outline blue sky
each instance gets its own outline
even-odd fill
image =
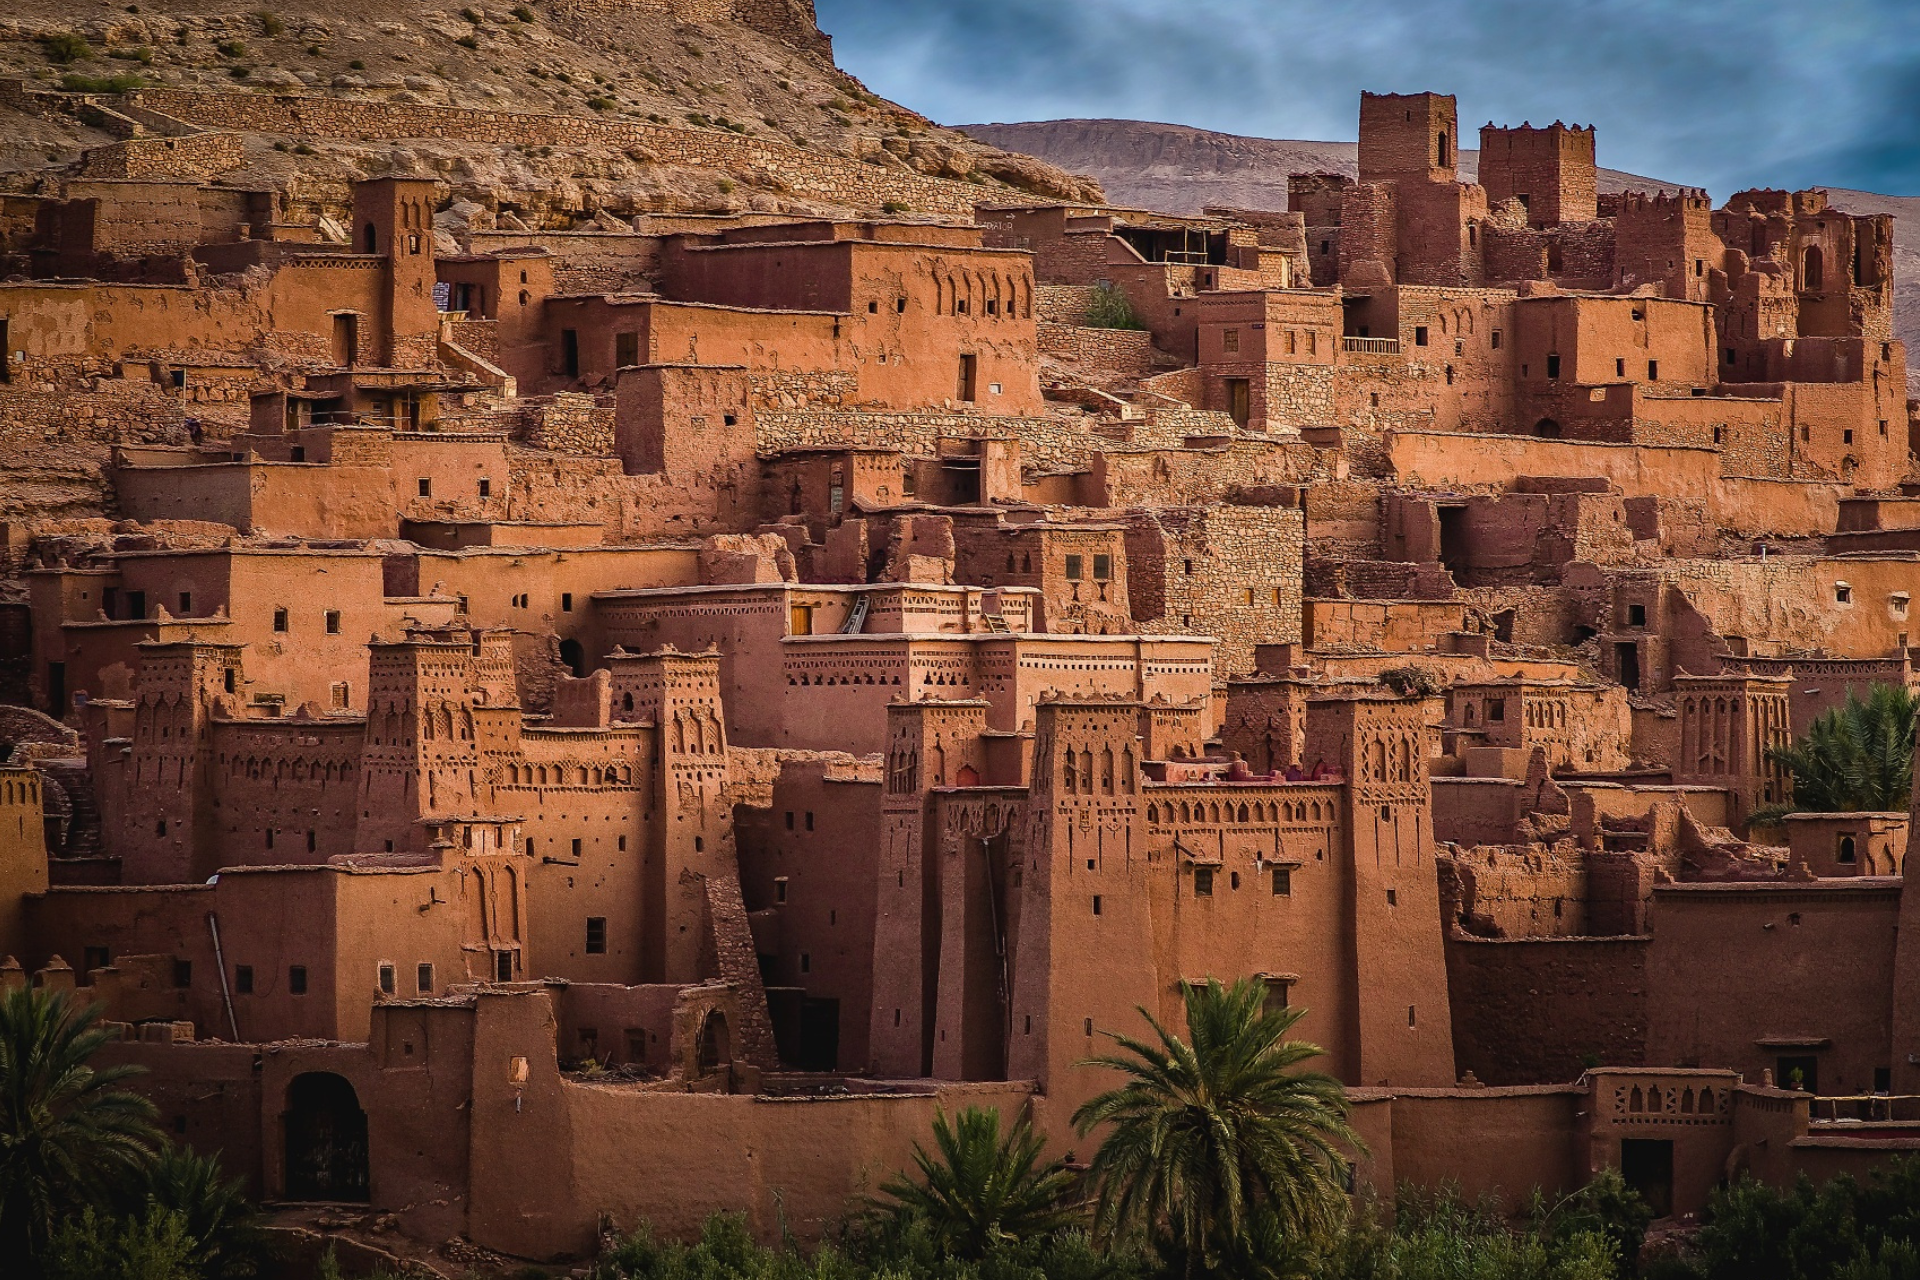
[[[1365,4],[1294,0],[816,0],[821,26],[834,37],[837,61],[879,93],[946,123],[1108,117],[1164,121],[1262,137],[1353,140],[1361,90],[1455,92],[1465,141],[1486,121],[1594,124],[1603,166],[1708,188],[1719,199],[1742,187],[1823,185],[1920,196],[1920,0],[1366,0]]]

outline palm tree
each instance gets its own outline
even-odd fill
[[[148,1203],[148,1208],[179,1215],[191,1245],[196,1272],[206,1280],[237,1280],[257,1274],[266,1243],[257,1225],[257,1216],[245,1193],[244,1179],[225,1179],[218,1156],[203,1156],[186,1147],[168,1145],[150,1162],[138,1191]]]
[[[1749,822],[1769,822],[1791,812],[1857,812],[1906,811],[1910,804],[1915,738],[1915,717],[1920,701],[1902,685],[1873,685],[1864,702],[1850,691],[1846,703],[1823,714],[1810,725],[1806,734],[1791,746],[1769,748],[1768,759],[1791,773],[1791,802],[1756,810]]]
[[[49,1238],[57,1218],[102,1200],[114,1187],[142,1169],[158,1139],[152,1103],[120,1086],[142,1069],[129,1065],[95,1068],[89,1062],[110,1037],[97,1023],[98,1008],[79,1005],[66,995],[21,987],[0,998],[0,1247],[16,1258],[37,1256]]]
[[[880,1188],[893,1202],[894,1212],[915,1215],[925,1222],[937,1245],[969,1258],[979,1258],[996,1245],[1039,1237],[1072,1225],[1076,1217],[1069,1201],[1075,1183],[1059,1161],[1042,1161],[1044,1143],[1023,1117],[1003,1135],[998,1111],[968,1106],[950,1123],[944,1110],[937,1111],[932,1126],[937,1155],[915,1143],[914,1159],[921,1180],[895,1175]]]
[[[1110,1126],[1091,1164],[1096,1226],[1105,1234],[1136,1232],[1151,1238],[1189,1274],[1263,1273],[1275,1248],[1310,1246],[1337,1231],[1346,1213],[1347,1152],[1366,1149],[1347,1121],[1348,1105],[1338,1080],[1299,1067],[1324,1052],[1313,1044],[1286,1038],[1305,1009],[1265,1009],[1266,984],[1248,978],[1226,988],[1216,980],[1186,990],[1185,1009],[1191,1044],[1168,1031],[1142,1008],[1155,1040],[1115,1036],[1121,1052],[1084,1062],[1124,1073],[1126,1082],[1086,1102],[1074,1115],[1081,1134]]]

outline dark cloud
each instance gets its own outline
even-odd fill
[[[1073,116],[1151,119],[1266,137],[1352,140],[1360,90],[1454,92],[1468,140],[1479,123],[1563,120],[1598,126],[1601,164],[1728,193],[1741,187],[1831,185],[1900,195],[1920,194],[1920,1],[1890,0],[1369,0],[1363,5],[1291,0],[816,0],[822,26],[834,36],[839,61],[877,91],[946,122],[1031,120]]]

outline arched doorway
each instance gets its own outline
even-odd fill
[[[559,655],[562,662],[568,667],[575,678],[582,678],[585,674],[584,650],[579,641],[570,638],[561,641],[559,647]]]
[[[1553,418],[1542,418],[1535,424],[1534,435],[1543,438],[1559,438],[1561,434],[1561,426]]]
[[[1803,266],[1803,289],[1810,292],[1821,291],[1824,286],[1824,254],[1819,246],[1810,246],[1805,250]]]
[[[334,1073],[311,1072],[296,1076],[289,1087],[283,1121],[285,1157],[285,1197],[290,1200],[365,1201],[369,1199],[368,1123],[351,1082]]]

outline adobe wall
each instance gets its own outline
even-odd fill
[[[1040,356],[1079,366],[1074,370],[1102,380],[1135,380],[1149,376],[1155,369],[1151,336],[1147,331],[1081,327],[1066,323],[1054,323],[1043,319],[1036,325]]]
[[[1588,1090],[1569,1086],[1435,1090],[1395,1090],[1392,1096],[1392,1171],[1398,1183],[1424,1188],[1453,1187],[1468,1204],[1490,1199],[1509,1213],[1517,1213],[1535,1188],[1545,1191],[1549,1201],[1585,1183],[1590,1175],[1584,1156],[1582,1115],[1589,1102]],[[1462,1161],[1462,1141],[1470,1141],[1473,1157]]]
[[[1593,1063],[1630,1066],[1678,1060],[1648,1053],[1650,1007],[1647,966],[1651,940],[1644,937],[1600,938],[1555,937],[1488,940],[1451,932],[1445,942],[1457,1068],[1491,1084],[1526,1084],[1574,1078]]]
[[[747,176],[770,174],[793,194],[854,208],[878,210],[887,203],[904,204],[910,211],[971,216],[982,189],[972,184],[936,179],[723,132],[556,116],[325,97],[233,94],[179,89],[145,89],[131,95],[134,102],[206,128],[383,142],[404,138],[445,138],[498,145],[568,148],[592,145],[618,150],[641,148],[658,164]]]
[[[1815,1056],[1818,1060],[1817,1093],[1870,1093],[1876,1071],[1892,1068],[1889,1013],[1894,1006],[1894,957],[1900,890],[1897,880],[1858,878],[1807,883],[1667,885],[1655,888],[1649,913],[1647,1061],[1732,1069],[1755,1082],[1783,1056]],[[1751,981],[1754,974],[1767,974],[1764,985]]]

